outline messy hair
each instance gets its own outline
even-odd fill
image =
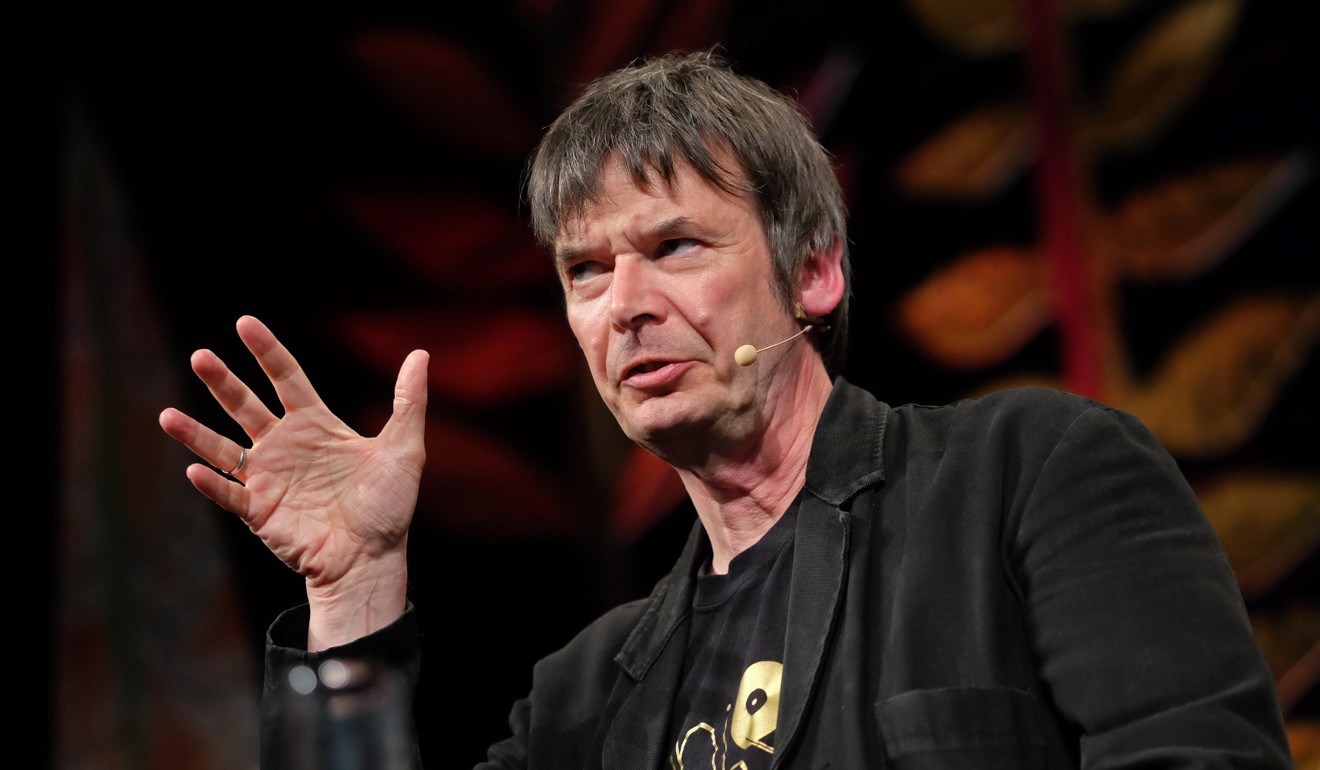
[[[846,339],[850,277],[844,203],[830,160],[795,103],[760,81],[734,73],[727,62],[712,52],[673,54],[639,63],[597,79],[550,127],[533,155],[527,178],[527,194],[534,232],[541,243],[549,248],[600,194],[601,173],[606,161],[617,156],[639,185],[650,186],[655,175],[672,185],[679,160],[725,192],[750,199],[758,213],[773,261],[776,293],[786,308],[792,308],[797,272],[811,254],[831,249],[837,240],[843,247],[844,297],[825,321],[831,330],[813,340],[832,373],[841,366]]]

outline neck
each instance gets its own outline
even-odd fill
[[[818,356],[814,352],[786,365],[771,385],[764,400],[761,426],[741,441],[733,441],[706,454],[701,464],[676,468],[703,524],[713,548],[712,568],[718,574],[726,573],[731,560],[759,540],[788,508],[803,485],[815,430],[833,385]]]

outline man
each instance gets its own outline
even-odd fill
[[[598,80],[551,126],[532,163],[528,189],[536,234],[553,250],[572,326],[600,393],[626,434],[677,469],[701,519],[673,571],[647,599],[616,608],[536,667],[531,695],[513,707],[511,738],[491,748],[486,767],[1053,767],[1204,766],[1287,767],[1287,752],[1271,680],[1252,641],[1233,578],[1199,509],[1171,459],[1133,418],[1089,401],[1049,391],[1014,391],[943,407],[891,408],[826,371],[843,346],[849,278],[843,206],[827,157],[792,104],[759,82],[736,76],[710,55],[660,59]],[[309,605],[281,616],[269,635],[267,704],[277,704],[287,668],[331,654],[371,654],[415,675],[418,643],[405,593],[407,531],[421,470],[426,353],[412,352],[399,373],[392,418],[377,438],[359,437],[328,411],[288,351],[255,319],[243,318],[237,331],[270,377],[286,411],[277,418],[208,350],[193,354],[192,367],[254,443],[247,450],[174,410],[162,412],[161,426],[224,474],[194,464],[187,474],[199,490],[239,516],[306,582]]]

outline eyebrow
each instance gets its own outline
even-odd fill
[[[574,246],[562,246],[556,245],[555,249],[554,258],[557,268],[562,270],[565,266],[578,260],[586,253],[586,249]]]
[[[680,215],[663,220],[647,228],[643,233],[644,238],[650,240],[665,240],[681,234],[689,234],[699,229],[691,217]],[[588,248],[577,245],[570,244],[555,246],[554,258],[557,266],[561,268],[582,258],[589,252]]]
[[[660,222],[647,233],[652,239],[664,240],[678,235],[691,233],[696,228],[695,223],[689,216],[677,216]]]

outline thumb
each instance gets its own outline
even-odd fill
[[[414,350],[408,355],[400,369],[396,384],[391,417],[379,435],[388,442],[414,443],[418,446],[422,446],[425,426],[425,413],[428,393],[427,382],[429,355],[425,350]]]

